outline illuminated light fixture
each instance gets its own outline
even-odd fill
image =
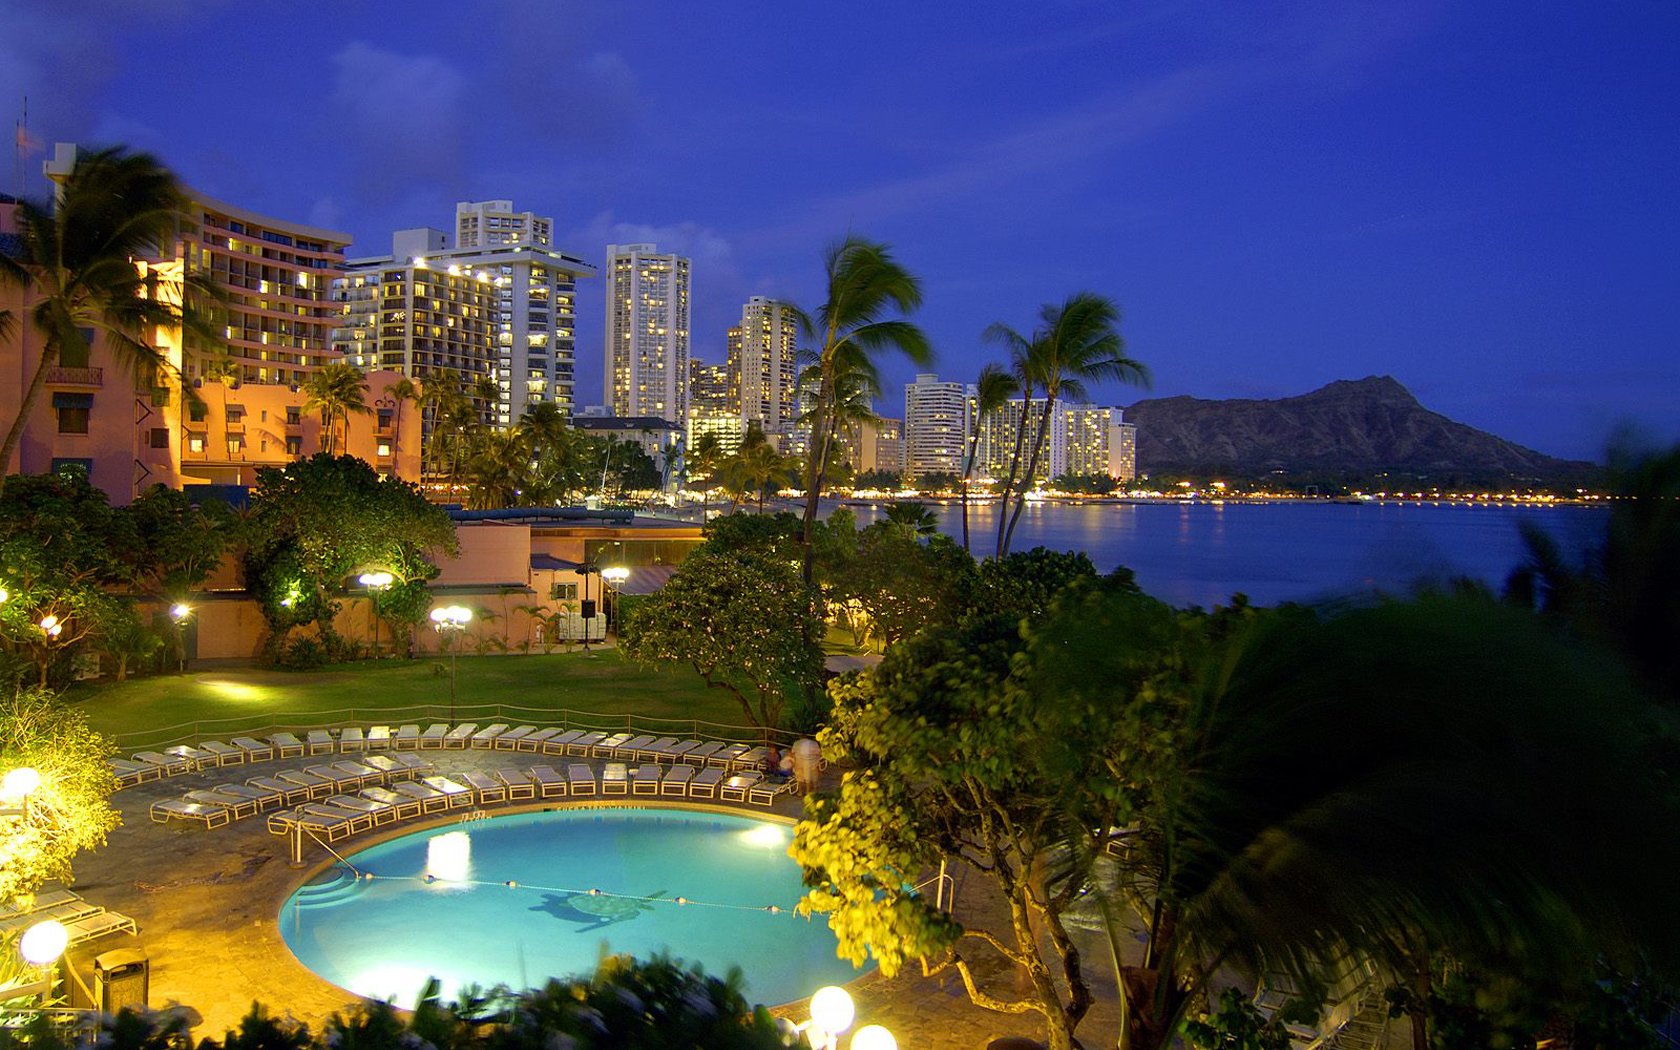
[[[8,772],[0,780],[0,801],[9,804],[18,804],[38,789],[41,783],[41,777],[38,771],[30,767],[19,767]]]
[[[872,1024],[859,1028],[854,1034],[850,1044],[851,1050],[898,1050],[896,1040],[889,1030],[880,1025]]]
[[[855,1017],[855,1007],[850,996],[844,989],[837,986],[827,986],[818,990],[812,998],[810,1006],[812,1027],[830,1037],[831,1041],[850,1027]]]
[[[9,599],[9,592],[5,587],[0,587],[0,603],[3,603]]]
[[[19,952],[26,961],[34,965],[45,965],[53,962],[60,957],[68,946],[68,932],[62,924],[52,919],[31,926],[23,935],[18,944]]]
[[[39,621],[39,626],[49,638],[57,638],[62,632],[63,626],[56,614],[49,614]]]
[[[463,831],[455,831],[435,836],[427,842],[426,872],[429,877],[440,882],[464,882],[469,878],[471,867],[471,842],[469,834]]]
[[[461,629],[472,619],[472,613],[470,609],[460,606],[446,606],[432,609],[429,615],[435,627],[440,630]]]
[[[629,569],[621,566],[603,568],[600,573],[601,577],[615,585],[621,585],[630,575]]]
[[[191,608],[187,605],[183,603],[175,603],[169,610],[171,617],[177,622],[182,622],[190,616],[191,612]]]
[[[381,589],[389,587],[394,581],[394,576],[390,572],[384,571],[362,573],[358,578],[358,582],[369,589]]]

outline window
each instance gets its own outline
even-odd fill
[[[393,411],[388,409],[381,409],[377,411],[377,429],[384,430],[391,428],[393,417]]]
[[[51,471],[56,474],[78,474],[85,478],[91,475],[93,460],[85,458],[54,458],[51,462]]]
[[[169,430],[165,427],[159,428],[151,428],[149,434],[149,447],[153,449],[169,449]]]
[[[578,583],[554,583],[551,587],[550,600],[567,601],[576,600],[578,596]]]
[[[205,436],[201,434],[190,434],[187,439],[188,451],[197,454],[202,454],[205,450]]]
[[[226,408],[226,421],[230,424],[242,424],[245,414],[245,408],[241,405],[230,404]]]
[[[380,457],[389,457],[392,453],[392,445],[388,442],[380,442],[377,446],[377,455]]]
[[[84,394],[59,392],[53,394],[53,406],[57,414],[58,432],[62,434],[85,434],[89,432],[89,419],[93,398],[93,394]]]
[[[189,404],[189,421],[194,422],[203,422],[206,417],[206,405],[201,401],[196,401]]]
[[[292,436],[286,438],[286,450],[288,455],[295,456],[301,455],[301,437]]]
[[[58,362],[60,366],[68,368],[85,368],[89,366],[89,346],[95,334],[93,328],[79,328],[79,332],[82,336],[83,342],[77,345],[66,342],[61,345],[58,357]]]
[[[301,412],[299,408],[294,406],[286,408],[286,425],[291,426],[301,425]]]

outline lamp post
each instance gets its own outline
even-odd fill
[[[430,616],[434,629],[439,635],[441,639],[448,635],[460,635],[472,618],[471,610],[461,606],[448,606],[431,609]],[[451,661],[450,684],[451,684],[449,721],[452,726],[455,722],[456,696],[456,662],[457,654],[455,646],[451,645],[450,649]]]
[[[191,608],[186,604],[178,602],[171,606],[169,613],[174,626],[177,644],[178,662],[178,671],[184,672],[186,665],[186,656],[184,644],[184,636],[185,624],[192,612]]]
[[[379,654],[378,643],[378,634],[379,626],[377,605],[378,595],[391,586],[395,577],[388,571],[364,572],[357,579],[369,593],[370,611],[370,619],[372,623],[372,655],[376,660]]]
[[[18,941],[19,954],[28,965],[48,969],[46,977],[34,984],[15,987],[7,990],[7,996],[34,995],[48,995],[56,982],[56,964],[68,946],[68,931],[59,921],[45,920],[28,928]]]
[[[842,987],[828,986],[817,990],[810,1002],[810,1019],[803,1024],[790,1026],[793,1033],[802,1032],[809,1045],[816,1050],[838,1050],[840,1036],[851,1027],[855,1018],[855,1006],[849,994]],[[889,1030],[877,1023],[860,1027],[853,1035],[849,1044],[850,1050],[897,1050],[896,1040]]]
[[[612,566],[601,570],[600,574],[605,585],[610,585],[612,601],[607,608],[606,627],[609,634],[612,630],[615,616],[617,612],[619,589],[627,579],[630,573],[628,568],[621,566]]]

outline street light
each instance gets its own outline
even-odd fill
[[[39,621],[39,626],[48,639],[56,639],[62,633],[63,625],[59,618],[54,614],[48,614]]]
[[[28,798],[39,788],[42,779],[38,771],[29,767],[21,767],[8,771],[0,781],[0,816],[28,816]]]
[[[471,610],[462,606],[435,607],[430,614],[434,629],[441,638],[446,635],[463,633],[472,618]],[[450,724],[455,724],[456,692],[456,648],[451,645],[450,652],[451,658]]]
[[[613,566],[601,570],[600,574],[604,583],[610,585],[612,601],[607,611],[607,628],[609,633],[613,626],[614,618],[617,612],[619,589],[631,573],[628,568],[620,566]]]
[[[20,953],[25,960],[33,965],[43,966],[55,962],[68,946],[68,932],[62,924],[54,920],[46,920],[30,927],[22,936],[18,945]]]
[[[177,640],[178,662],[178,670],[184,672],[186,665],[186,657],[184,641],[185,624],[192,611],[188,605],[177,602],[170,607],[169,614],[173,622]]]
[[[363,572],[357,579],[370,594],[370,616],[373,626],[373,657],[378,658],[378,636],[379,624],[377,608],[378,595],[393,584],[394,576],[389,572],[385,571]]]

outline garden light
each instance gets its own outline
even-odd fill
[[[28,767],[21,767],[7,772],[0,780],[0,802],[10,805],[17,805],[38,789],[41,783],[41,776],[35,769]]]
[[[382,571],[362,573],[358,578],[358,582],[367,588],[377,590],[389,587],[394,581],[394,577],[390,572]]]
[[[48,614],[39,621],[39,626],[48,638],[57,638],[62,632],[63,626],[56,614]]]
[[[859,1029],[854,1034],[850,1044],[851,1050],[897,1050],[896,1040],[888,1029],[880,1025],[872,1024]]]
[[[190,607],[183,603],[177,603],[172,605],[169,611],[171,617],[178,623],[184,621],[191,613]]]
[[[18,946],[24,960],[34,965],[45,965],[53,962],[60,957],[68,946],[68,934],[64,926],[57,921],[47,920],[31,927],[23,934]]]
[[[835,1045],[837,1037],[851,1026],[855,1016],[855,1008],[851,997],[844,989],[837,986],[828,986],[818,990],[812,998],[810,1006],[812,1029],[826,1036],[826,1045],[831,1047]]]

